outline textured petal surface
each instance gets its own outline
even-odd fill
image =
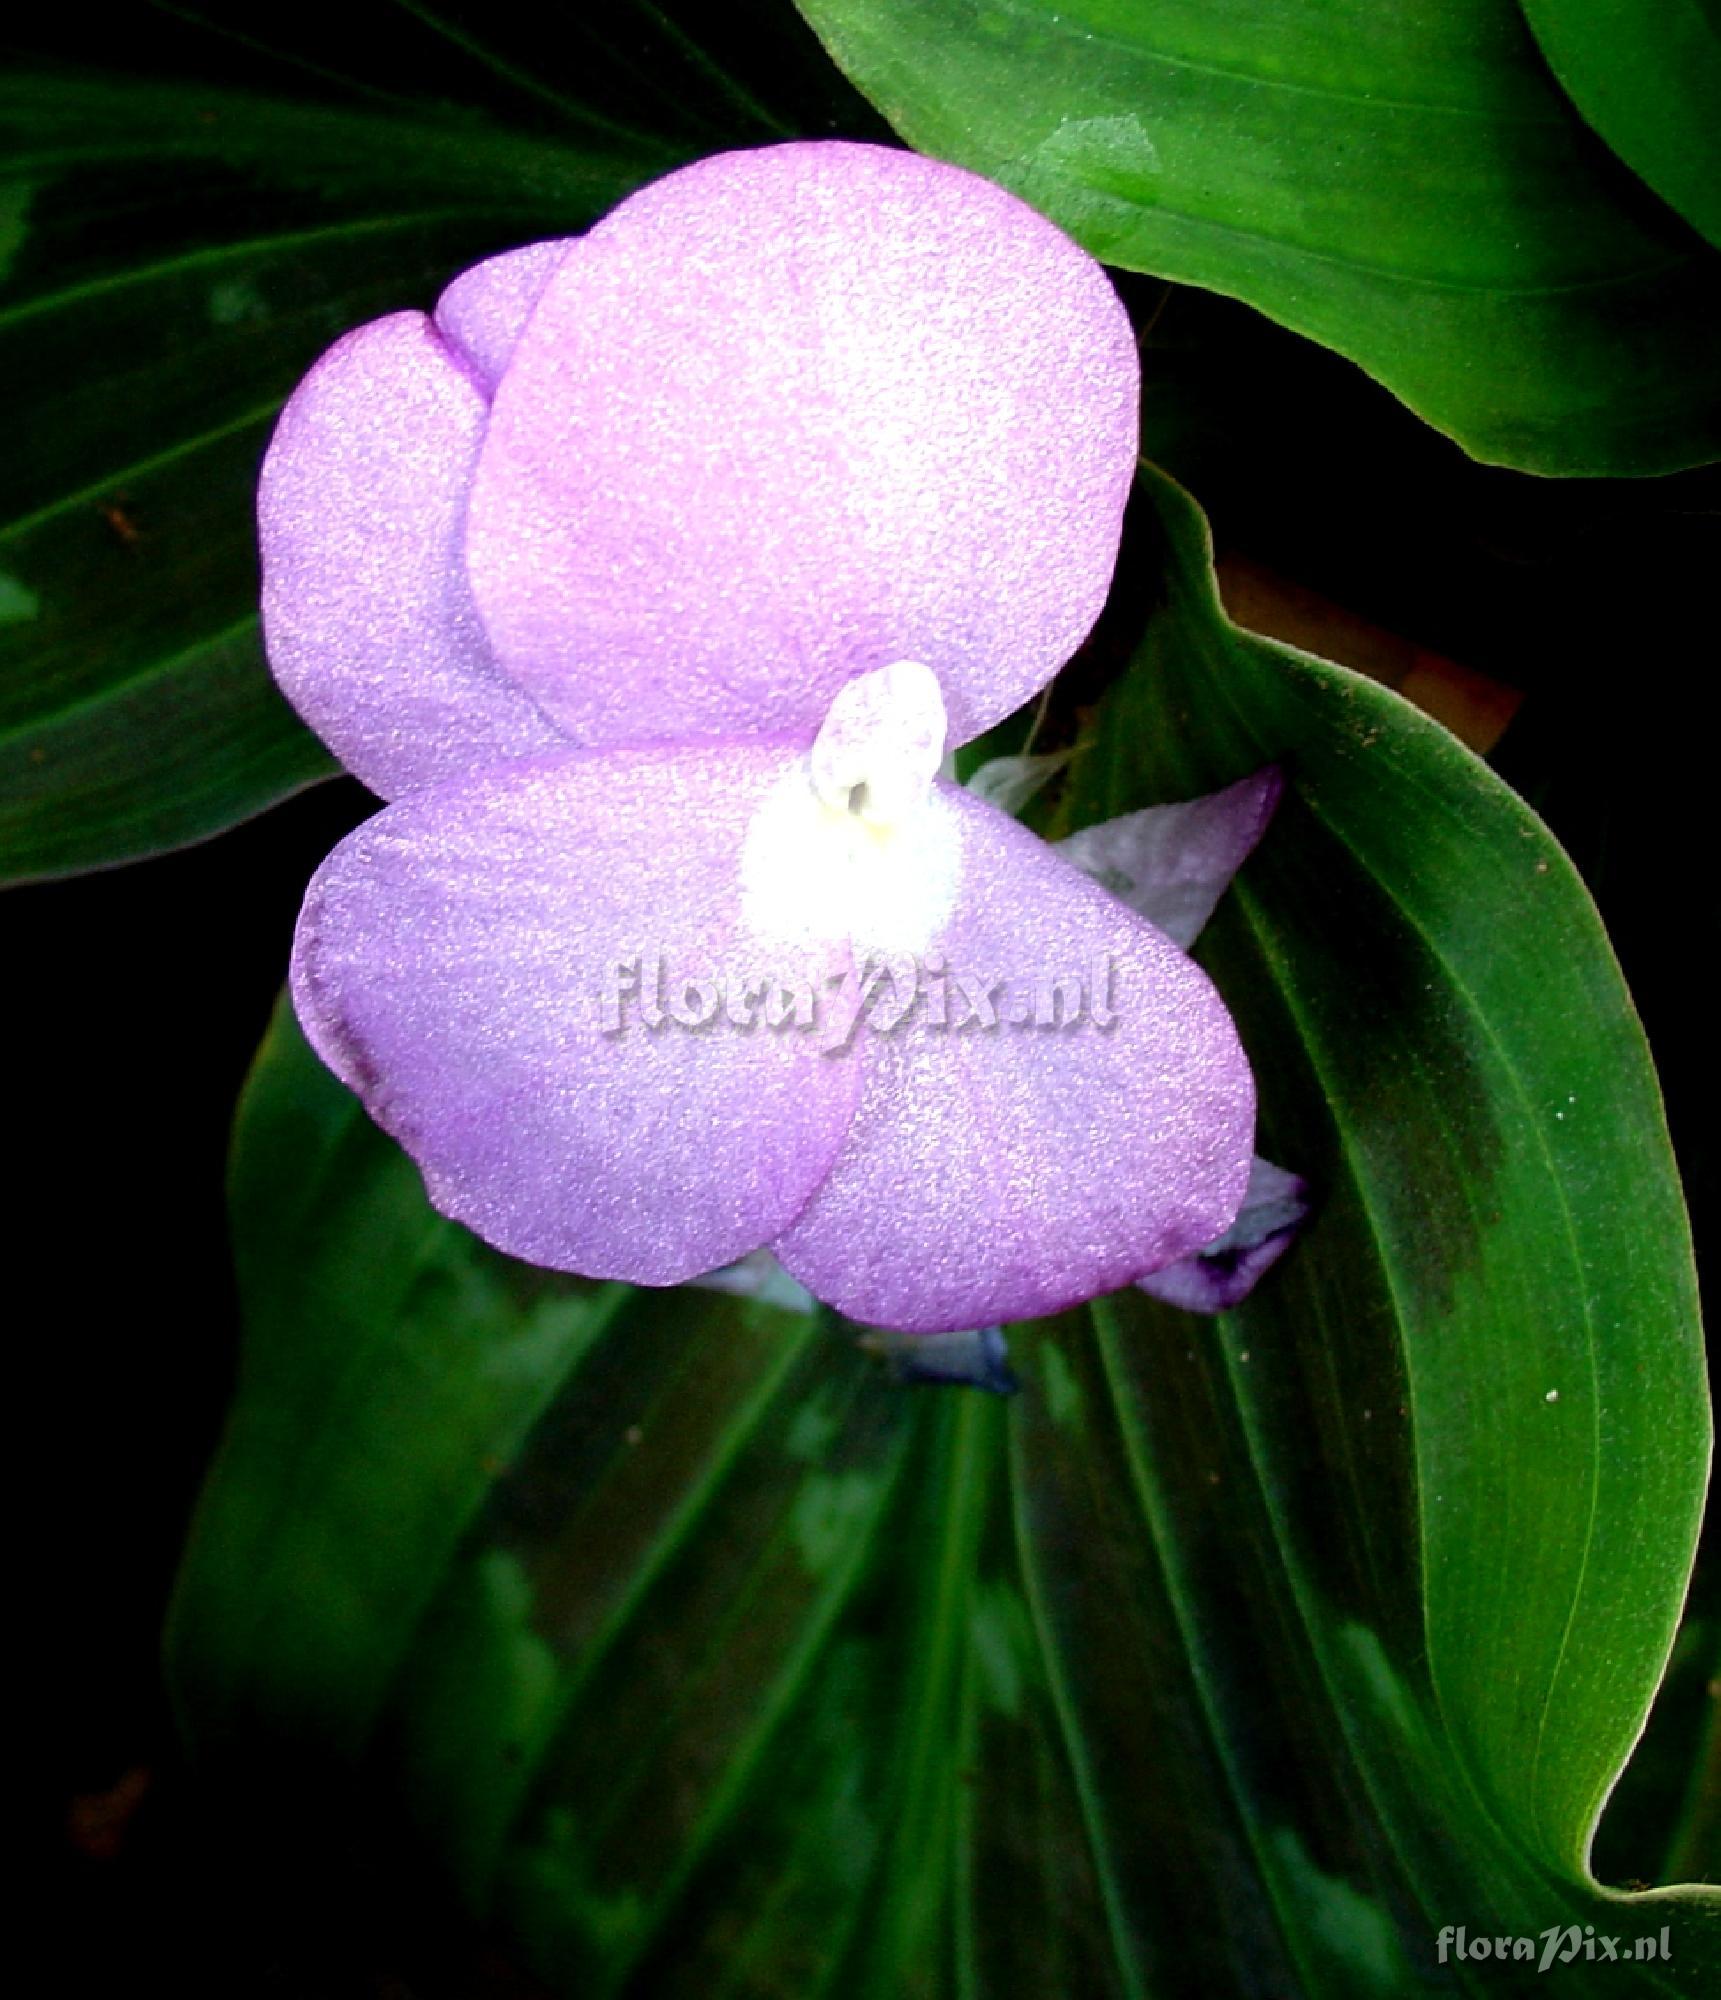
[[[258,497],[264,632],[271,669],[294,706],[354,775],[389,799],[506,758],[563,745],[566,740],[525,695],[497,673],[469,595],[460,554],[466,497],[487,411],[483,399],[423,314],[402,312],[349,333],[316,364],[285,408],[265,460]]]
[[[487,398],[493,395],[510,361],[528,319],[550,277],[577,239],[556,239],[527,245],[490,259],[462,273],[445,288],[435,307],[434,321],[441,336],[467,366]]]
[[[1253,1162],[1243,1206],[1229,1230],[1200,1251],[1138,1281],[1141,1289],[1165,1302],[1195,1312],[1210,1314],[1228,1310],[1241,1302],[1298,1237],[1312,1207],[1305,1180],[1258,1157]]]
[[[294,1001],[311,1042],[419,1163],[434,1203],[503,1250],[543,1265],[646,1283],[677,1283],[740,1257],[783,1228],[827,1171],[849,1122],[857,1086],[851,1066],[820,1057],[810,1031],[737,1026],[721,1012],[697,1025],[644,1023],[652,957],[662,954],[672,1006],[679,979],[747,962],[751,943],[739,926],[738,854],[747,819],[792,760],[774,747],[560,757],[525,763],[400,802],[350,835],[314,879],[299,926],[293,970]],[[632,959],[640,973],[630,984],[611,970]]]
[[[855,673],[905,658],[937,673],[959,742],[1012,710],[1045,681],[1085,635],[1106,595],[1136,450],[1138,366],[1129,324],[1100,266],[1016,198],[965,172],[905,152],[825,141],[715,156],[646,187],[590,232],[552,277],[498,392],[474,490],[468,549],[474,590],[500,661],[579,740],[597,743],[816,730],[838,687]]]
[[[1057,845],[1057,851],[1186,949],[1193,944],[1230,882],[1264,833],[1283,791],[1283,775],[1276,767],[1268,767],[1220,791],[1190,801],[1144,809],[1082,830]]]
[[[888,1032],[864,1023],[844,1060],[859,1064],[864,1086],[853,1129],[830,1177],[774,1247],[786,1268],[818,1296],[859,1321],[913,1330],[959,1329],[1042,1314],[1115,1288],[1213,1241],[1235,1218],[1249,1174],[1254,1114],[1253,1081],[1227,1012],[1205,975],[1174,945],[1003,814],[943,784],[932,804],[960,843],[961,877],[954,909],[922,958],[922,990],[911,1012]],[[1082,980],[1084,1011],[1072,1024],[1035,1023],[1034,1004],[1053,980]],[[987,985],[997,1024],[987,1027],[959,992],[963,976]],[[942,960],[947,1025],[939,1026],[931,975]],[[1110,1001],[1114,1024],[1098,1026],[1093,1001]]]

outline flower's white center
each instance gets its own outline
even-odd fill
[[[886,830],[907,823],[924,803],[943,756],[948,720],[936,676],[922,664],[906,660],[857,676],[838,691],[810,753],[812,788],[831,809],[853,812],[870,825]]]
[[[838,692],[809,754],[770,792],[750,826],[742,856],[743,915],[748,928],[758,937],[782,944],[847,937],[860,952],[923,951],[954,904],[960,860],[956,824],[933,790],[948,726],[937,678],[920,663],[904,661],[860,675]]]

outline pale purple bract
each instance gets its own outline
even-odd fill
[[[514,1255],[586,1274],[674,1284],[768,1245],[814,1294],[860,1320],[916,1331],[961,1328],[1051,1311],[1178,1263],[1232,1227],[1249,1181],[1255,1097],[1246,1059],[1214,988],[1170,938],[996,809],[929,775],[939,733],[963,743],[1031,697],[1085,636],[1107,592],[1136,451],[1137,360],[1129,323],[1099,266],[1027,206],[971,174],[906,153],[833,141],[707,159],[642,190],[582,238],[516,250],[456,279],[431,317],[403,312],[350,333],[313,368],[282,416],[259,492],[266,644],[284,691],[352,771],[392,803],[337,848],[310,888],[294,951],[293,996],[312,1044],[418,1161],[436,1205]],[[759,962],[793,948],[820,975],[850,973],[873,952],[1058,969],[1105,954],[1116,969],[1115,1028],[862,1032],[839,1050],[794,1026],[600,1032],[595,1003],[606,965],[657,948],[695,969]],[[1248,845],[1225,812],[1199,835],[1234,866]]]

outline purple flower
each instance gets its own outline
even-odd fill
[[[266,639],[275,673],[303,716],[388,806],[331,854],[310,888],[295,944],[293,996],[312,1044],[418,1162],[436,1206],[518,1257],[591,1275],[674,1284],[767,1246],[812,1293],[858,1320],[911,1330],[970,1328],[1057,1309],[1177,1264],[1230,1230],[1249,1185],[1254,1103],[1250,1073],[1223,1003],[1173,939],[997,809],[937,777],[942,758],[1031,697],[1083,638],[1106,596],[1136,450],[1137,361],[1129,324],[1098,265],[1019,201],[970,174],[898,151],[826,142],[715,157],[643,189],[582,238],[512,252],[458,278],[430,318],[405,312],[356,330],[323,357],[286,408],[260,489]]]

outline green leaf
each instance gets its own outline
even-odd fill
[[[1714,0],[1522,0],[1524,12],[1551,68],[1589,123],[1629,165],[1713,244],[1721,246],[1721,11]]]
[[[1705,1994],[1721,1972],[1721,1895],[1696,1888],[1626,1897],[1594,1883],[1585,1862],[1598,1810],[1640,1727],[1674,1635],[1703,1495],[1710,1439],[1686,1227],[1646,1049],[1591,903],[1547,832],[1482,763],[1392,694],[1348,672],[1239,633],[1218,612],[1201,516],[1153,473],[1125,582],[1153,604],[1064,795],[1072,820],[1191,794],[1279,758],[1293,790],[1203,944],[1259,1068],[1265,1150],[1311,1176],[1321,1200],[1315,1227],[1240,1312],[1199,1322],[1130,1292],[1009,1334],[1019,1397],[896,1387],[848,1329],[703,1292],[631,1293],[522,1270],[428,1210],[415,1173],[279,1017],[247,1093],[234,1162],[234,1228],[249,1331],[244,1383],[182,1575],[168,1656],[183,1715],[209,1763],[248,1774],[271,1752],[322,1800],[344,1770],[381,1789],[467,1900],[511,1931],[553,1990],[580,1995],[1312,1995],[1502,1990],[1527,1967],[1439,1960],[1443,1925],[1489,1940],[1578,1926],[1561,1992]],[[1652,1964],[1587,1959],[1584,1929],[1671,1948]]]
[[[831,53],[914,147],[982,171],[1031,200],[1107,262],[1232,294],[1353,359],[1478,458],[1548,473],[1660,472],[1721,456],[1721,397],[1711,334],[1721,302],[1721,261],[1611,163],[1555,88],[1522,21],[1507,0],[1447,0],[1435,7],[1325,0],[1215,7],[1210,0],[800,0]]]
[[[789,6],[746,8],[701,45],[650,5],[604,0],[545,44],[542,10],[497,0],[475,32],[428,8],[356,0],[340,9],[305,7],[258,25],[253,8],[50,10],[0,80],[0,368],[29,410],[0,463],[0,879],[58,874],[133,858],[212,833],[335,769],[268,679],[257,638],[253,500],[258,465],[280,403],[315,356],[346,328],[389,310],[430,303],[449,276],[482,256],[540,236],[574,233],[638,184],[701,152],[788,135],[798,119],[843,115],[840,83]]]

